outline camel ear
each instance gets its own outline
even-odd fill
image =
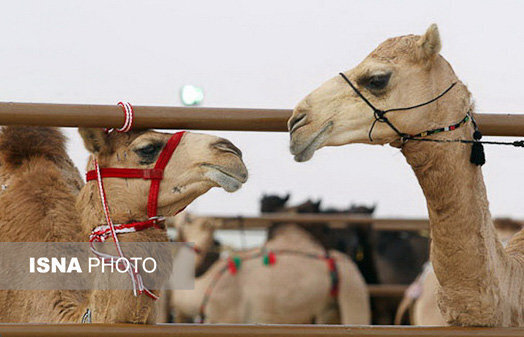
[[[440,52],[441,48],[441,43],[440,36],[438,28],[436,24],[431,24],[424,35],[421,36],[418,42],[418,45],[420,49],[422,59],[429,59],[435,56]]]
[[[106,132],[100,128],[78,128],[79,132],[82,138],[83,138],[84,144],[87,150],[93,154],[97,154],[101,152],[107,145],[108,141]]]
[[[287,202],[290,198],[290,193],[287,193],[285,197],[283,199],[284,202]]]

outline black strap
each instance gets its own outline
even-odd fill
[[[436,101],[442,97],[452,89],[457,83],[457,82],[452,83],[447,89],[437,96],[425,102],[411,106],[407,107],[387,109],[388,110],[382,110],[377,108],[361,93],[343,73],[339,73],[340,75],[348,84],[353,90],[373,111],[375,120],[372,124],[368,134],[370,141],[373,141],[372,136],[372,132],[377,122],[385,123],[399,135],[403,139],[407,139],[411,138],[411,136],[402,132],[396,128],[386,116],[385,117],[386,113],[396,111],[404,111],[418,108],[432,103]]]

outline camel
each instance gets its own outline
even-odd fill
[[[0,135],[0,160],[4,177],[8,177],[8,186],[0,195],[0,225],[2,229],[2,242],[87,242],[93,229],[105,221],[96,181],[84,184],[65,150],[65,138],[57,129],[32,127],[4,127]],[[0,321],[5,322],[79,323],[87,309],[91,310],[93,322],[116,323],[155,323],[154,300],[144,294],[134,297],[132,290],[101,290],[79,291],[67,290],[45,291],[18,291],[0,290]],[[178,145],[167,163],[160,185],[158,200],[158,213],[165,215],[175,214],[212,187],[220,187],[230,192],[237,190],[247,179],[247,170],[242,160],[240,150],[227,140],[209,135],[187,132],[182,134]],[[139,130],[126,133],[113,132],[108,134],[102,129],[80,128],[80,132],[86,147],[92,154],[88,164],[89,169],[93,168],[95,157],[101,167],[152,168],[171,135],[150,130]],[[104,184],[111,215],[115,224],[147,220],[146,207],[148,203],[149,181],[138,179],[106,178]],[[139,231],[118,236],[121,242],[168,242],[166,231],[158,224],[159,229],[152,227]],[[95,273],[93,283],[99,283],[104,279]],[[126,276],[120,282],[130,282]],[[159,290],[152,290],[153,294],[158,295]]]
[[[395,320],[395,324],[401,324],[405,315],[409,313],[409,320],[412,325],[429,326],[438,326],[447,325],[438,307],[437,293],[439,284],[430,261],[428,262],[423,269],[422,273],[417,277],[416,281],[411,284],[406,293],[399,306]],[[519,232],[523,227],[523,223],[504,218],[494,220],[497,235],[503,246],[506,246],[512,236]]]
[[[524,326],[524,242],[524,232],[518,232],[505,249],[497,239],[489,209],[481,168],[482,161],[479,147],[457,142],[440,143],[428,140],[462,139],[469,140],[480,137],[472,121],[473,104],[470,92],[455,74],[450,64],[440,55],[441,41],[437,26],[432,24],[422,36],[410,35],[391,38],[382,43],[356,67],[329,80],[298,103],[287,124],[291,135],[290,150],[298,162],[308,161],[320,147],[357,143],[391,145],[399,148],[414,172],[427,200],[432,242],[430,252],[436,276],[440,285],[439,307],[447,323],[458,326]],[[422,106],[402,111],[391,111],[387,114],[371,109],[370,104],[386,110],[427,103]],[[427,132],[436,128],[444,128],[439,132]],[[418,138],[426,141],[418,141],[408,138]]]
[[[348,255],[357,265],[367,284],[410,284],[417,276],[420,269],[428,258],[429,252],[429,240],[418,233],[406,231],[390,231],[376,230],[367,226],[352,226],[344,228],[331,228],[325,224],[307,224],[300,226],[310,232],[325,249],[335,249]],[[399,303],[399,298],[393,297],[375,297],[371,299],[372,315],[372,324],[389,325],[393,324]],[[354,214],[372,216],[376,206],[352,205],[346,209],[339,209],[331,207],[321,209],[320,201],[313,203],[309,202],[292,209],[299,213]],[[261,213],[276,212],[284,212],[292,210],[285,205],[290,198],[289,194],[282,197],[275,195],[264,195],[261,200]],[[272,238],[272,231],[280,224],[275,224],[268,229],[268,238]]]
[[[312,323],[325,324],[370,324],[369,298],[365,282],[355,264],[345,255],[336,251],[330,250],[329,255],[334,258],[338,271],[338,296],[332,291],[336,283],[332,283],[324,249],[307,231],[295,225],[287,224],[274,229],[272,238],[265,244],[264,249],[258,248],[235,252],[232,258],[216,260],[196,281],[194,290],[176,290],[171,297],[172,308],[179,322],[199,316],[207,323],[249,323],[304,324]],[[178,215],[175,222],[177,230],[183,241],[195,242],[199,255],[204,257],[213,245],[214,226],[211,219]],[[231,262],[240,261],[240,265],[231,270]],[[197,266],[204,259],[200,258],[197,262]]]

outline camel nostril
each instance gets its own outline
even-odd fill
[[[293,133],[297,129],[302,126],[306,123],[307,116],[306,113],[300,113],[290,119],[288,123],[288,129],[290,133]]]
[[[232,153],[236,155],[241,158],[242,158],[242,151],[229,141],[225,139],[222,139],[212,144],[212,146],[220,151],[225,152]]]

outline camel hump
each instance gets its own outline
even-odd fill
[[[43,157],[55,162],[68,158],[66,150],[66,138],[62,132],[57,128],[41,127],[15,126],[5,126],[0,131],[0,162],[8,168],[15,169],[32,158]]]

